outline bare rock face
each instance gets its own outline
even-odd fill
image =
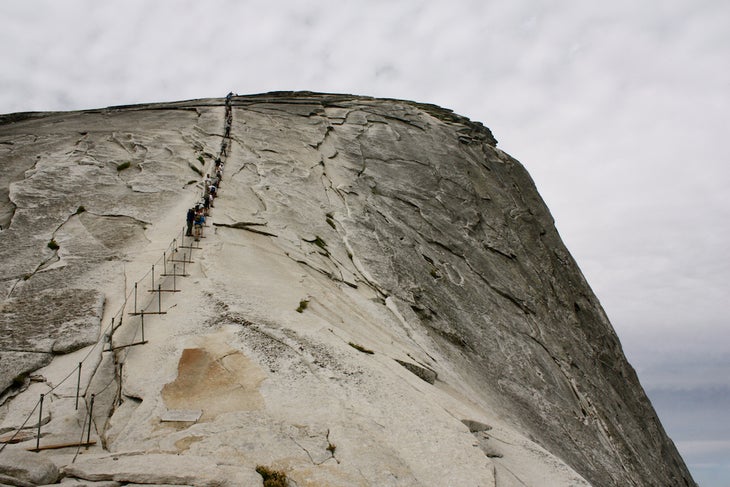
[[[68,454],[58,459],[68,477],[90,482],[185,483],[192,485],[256,485],[263,465],[284,473],[297,485],[594,485],[598,486],[695,485],[644,393],[603,310],[555,230],[553,220],[523,166],[500,149],[488,128],[438,107],[403,101],[305,93],[273,94],[58,114],[18,114],[0,119],[0,156],[7,170],[0,177],[2,289],[0,359],[1,388],[20,392],[29,382],[17,380],[36,368],[48,387],[59,387],[71,361],[58,354],[96,357],[94,372],[84,373],[84,406],[74,410],[71,391],[55,396],[45,441],[77,438],[93,393],[93,455],[73,461]],[[149,265],[156,263],[159,283],[175,259],[157,260],[184,226],[184,211],[199,197],[201,176],[217,156],[225,161],[224,177],[202,242],[184,247],[189,265],[170,297],[139,300],[166,313],[146,318],[146,339],[139,341],[139,317],[129,310],[132,284],[149,280]],[[83,348],[95,342],[112,316],[124,316],[114,344],[139,342],[140,346]],[[0,408],[1,429],[11,432],[28,401],[22,394]]]
[[[47,459],[40,458],[32,453],[20,451],[9,451],[0,457],[0,482],[10,485],[23,486],[31,486],[51,484],[55,483],[59,478],[59,469],[53,462]]]

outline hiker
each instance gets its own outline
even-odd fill
[[[195,218],[195,209],[193,208],[189,208],[187,212],[186,220],[187,226],[186,232],[186,236],[192,236],[192,229]]]
[[[209,216],[209,212],[211,200],[210,199],[210,194],[206,194],[203,198],[203,204],[202,202],[203,208],[203,213],[205,216]]]
[[[201,208],[201,210],[197,212],[194,223],[194,235],[195,241],[199,241],[202,236],[203,230],[203,226],[205,223],[205,216]]]

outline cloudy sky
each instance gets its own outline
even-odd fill
[[[607,2],[576,0],[422,0],[156,1],[29,0],[0,3],[0,113],[96,108],[113,105],[255,93],[277,90],[340,92],[418,100],[450,108],[490,127],[503,148],[526,165],[555,218],[557,227],[602,302],[667,429],[701,486],[730,486],[730,190],[730,3],[725,0],[614,0]]]

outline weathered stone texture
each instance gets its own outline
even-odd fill
[[[268,463],[286,470],[298,485],[495,485],[498,478],[517,484],[623,486],[695,485],[644,393],[599,302],[560,239],[551,216],[523,165],[499,149],[489,129],[437,106],[353,96],[286,92],[232,98],[231,144],[220,198],[186,298],[177,300],[148,346],[124,353],[124,383],[115,391],[120,356],[106,355],[88,387],[100,392],[93,420],[106,449],[120,455],[90,456],[64,468],[67,475],[95,482],[247,485],[233,482],[261,482],[254,466]],[[0,158],[12,169],[0,176],[0,281],[5,289],[0,357],[3,385],[34,368],[31,360],[13,369],[10,354],[37,350],[47,355],[72,350],[94,340],[103,301],[94,288],[125,289],[124,268],[165,226],[171,209],[194,187],[198,155],[209,162],[221,140],[222,100],[195,101],[75,113],[6,117],[0,121]],[[198,422],[162,422],[170,409],[202,411]]]
[[[21,486],[35,486],[55,483],[59,478],[59,469],[53,462],[37,454],[19,450],[8,450],[0,454],[0,482],[4,482],[10,485]]]

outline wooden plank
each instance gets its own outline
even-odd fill
[[[64,443],[48,445],[42,445],[37,448],[29,448],[25,450],[29,451],[37,452],[42,450],[59,449],[72,447],[91,446],[96,444],[96,440],[92,440],[88,442],[76,442]]]
[[[148,343],[147,339],[144,341],[131,343],[131,344],[122,345],[107,349],[102,350],[106,352],[112,351],[116,351],[115,350],[144,344]]]

